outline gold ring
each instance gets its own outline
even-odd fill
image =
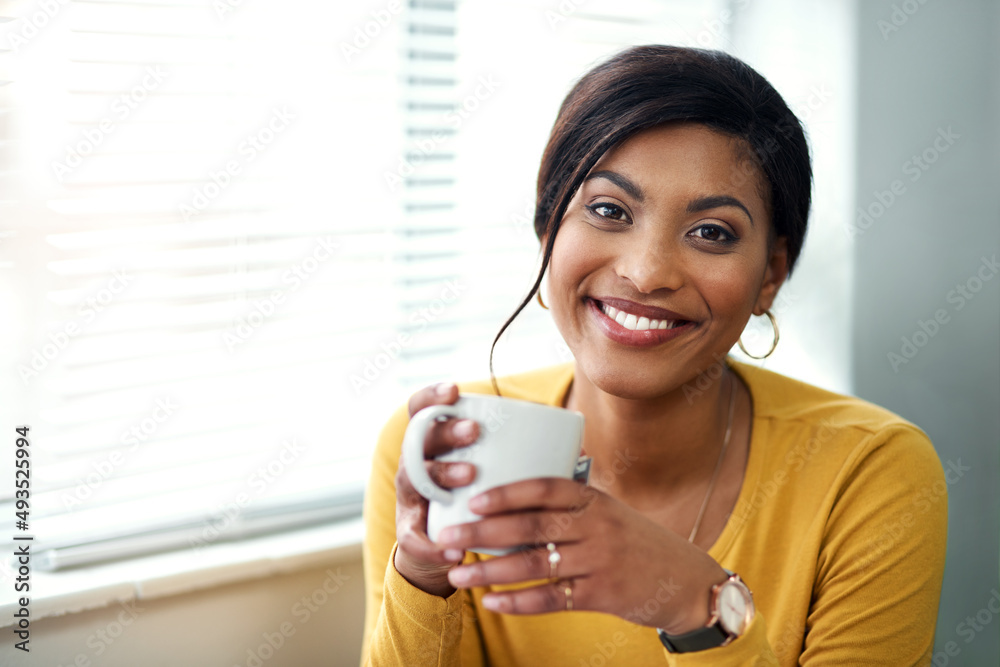
[[[558,583],[562,586],[565,599],[565,607],[566,611],[573,611],[573,602],[572,579],[567,579]]]
[[[555,543],[549,542],[546,546],[548,553],[547,559],[550,567],[550,578],[554,579],[558,579],[557,572],[558,566],[561,561],[561,555],[557,549]]]

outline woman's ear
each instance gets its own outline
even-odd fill
[[[788,276],[788,260],[787,237],[781,236],[776,238],[771,247],[763,281],[753,311],[754,315],[762,315],[766,310],[770,309],[780,288]]]

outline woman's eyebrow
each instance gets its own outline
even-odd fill
[[[718,207],[729,206],[736,207],[744,211],[749,219],[752,226],[754,225],[753,217],[746,206],[736,198],[728,195],[712,195],[698,198],[690,202],[687,207],[687,212],[694,213]]]
[[[626,177],[616,172],[604,170],[590,173],[585,179],[585,182],[595,178],[603,178],[610,181],[621,189],[638,202],[644,202],[644,195],[640,187]]]

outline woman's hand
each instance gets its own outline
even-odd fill
[[[566,610],[567,604],[566,586],[570,584],[572,609],[607,612],[641,625],[662,628],[673,635],[704,627],[709,615],[708,605],[711,586],[726,580],[726,572],[703,551],[609,495],[570,480],[547,478],[512,483],[480,494],[470,501],[470,510],[485,516],[482,520],[445,529],[440,536],[441,545],[449,548],[530,546],[527,550],[451,569],[448,578],[452,585],[463,588],[549,579],[547,583],[528,588],[486,594],[483,605],[500,613],[531,614]],[[547,544],[553,542],[560,556],[556,574],[559,582],[552,581]]]
[[[398,545],[394,562],[397,571],[413,585],[426,592],[445,597],[451,595],[455,589],[448,581],[447,572],[464,558],[464,550],[460,548],[447,549],[430,541],[427,532],[428,501],[415,490],[404,468],[400,464],[396,477],[396,535]],[[472,420],[449,419],[433,424],[427,431],[424,446],[425,458],[431,458],[473,443],[479,436],[479,426]],[[454,488],[470,484],[475,476],[475,467],[470,463],[426,461],[428,473],[435,483],[444,488]],[[411,417],[423,408],[437,404],[454,404],[458,398],[458,388],[453,384],[442,384],[422,389],[411,397],[408,406]]]

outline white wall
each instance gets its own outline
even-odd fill
[[[167,597],[38,620],[31,627],[30,655],[14,650],[7,630],[0,648],[0,665],[6,667],[35,665],[49,667],[65,666],[136,667],[332,667],[357,667],[360,660],[360,646],[363,623],[363,580],[360,550],[354,550],[350,558],[285,575],[246,581]],[[265,635],[279,648],[272,651]],[[283,628],[288,637],[278,637]],[[312,610],[304,601],[312,600]],[[102,637],[113,638],[108,644]]]

